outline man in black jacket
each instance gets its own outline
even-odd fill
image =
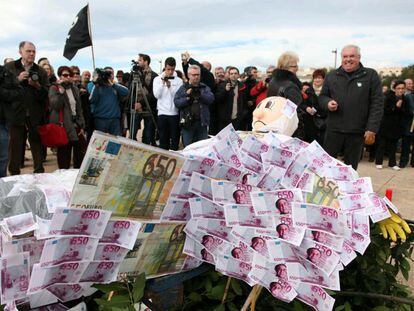
[[[380,78],[374,69],[366,68],[359,62],[361,57],[359,47],[352,45],[348,45],[343,48],[341,53],[342,61],[341,67],[328,74],[325,80],[319,97],[321,106],[328,113],[325,143],[324,147],[331,156],[336,157],[339,152],[343,151],[345,164],[350,164],[356,170],[358,165],[364,143],[364,137],[366,142],[373,142],[382,118],[384,104]]]
[[[218,120],[218,132],[231,123],[232,123],[236,130],[247,130],[249,125],[246,123],[247,115],[250,113],[247,106],[247,98],[246,87],[242,82],[238,81],[239,75],[239,71],[235,66],[228,69],[229,75],[229,79],[219,83],[215,94],[216,100]]]
[[[15,115],[14,115],[16,108],[20,105],[19,100],[23,94],[23,90],[20,86],[15,77],[9,70],[2,66],[0,66],[0,178],[7,175],[8,154],[9,134],[9,125],[14,121]]]
[[[27,132],[33,159],[34,173],[44,173],[43,162],[42,146],[37,129],[39,126],[45,123],[45,118],[49,84],[46,72],[34,62],[36,53],[36,49],[33,43],[24,41],[19,44],[19,52],[21,58],[13,62],[6,64],[6,66],[16,77],[23,89],[23,95],[17,100],[19,109],[15,112],[15,117],[10,125],[9,170],[10,174],[15,175],[20,174],[21,162],[22,154],[24,154],[25,142]]]
[[[138,113],[143,112],[144,127],[142,137],[142,142],[149,145],[156,146],[156,140],[157,106],[157,100],[153,93],[153,81],[158,75],[151,69],[150,65],[151,59],[149,55],[143,54],[139,54],[138,61],[139,66],[142,70],[141,80],[143,88],[143,95],[139,91],[138,98],[134,100],[136,100],[135,109]],[[135,129],[130,129],[132,132],[132,138],[136,140],[136,134],[139,128],[139,125],[141,121],[141,116],[138,114],[135,121]],[[150,112],[148,112],[144,98],[144,94],[148,101],[150,108]]]

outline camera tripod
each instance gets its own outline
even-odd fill
[[[129,95],[128,102],[129,100],[130,118],[130,124],[129,139],[135,139],[132,136],[136,125],[135,120],[136,114],[140,115],[143,117],[150,116],[155,128],[156,133],[158,132],[158,128],[157,123],[152,112],[146,95],[144,91],[141,79],[142,73],[136,69],[131,72],[131,77],[132,77],[129,88]],[[139,112],[135,110],[135,104],[137,101],[139,94],[142,94],[146,109],[146,111],[141,111]]]

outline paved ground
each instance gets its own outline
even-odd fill
[[[393,202],[399,209],[404,218],[409,219],[414,221],[414,168],[410,167],[404,168],[399,171],[395,171],[385,166],[380,170],[376,169],[374,163],[368,162],[366,156],[361,162],[358,169],[358,172],[361,177],[371,177],[373,183],[374,191],[384,196],[386,189],[393,189]],[[52,172],[57,169],[56,156],[49,151],[46,162],[44,164],[46,172]],[[30,173],[33,171],[30,151],[26,151],[26,156],[30,160],[26,161],[26,166],[22,171],[22,173]],[[414,291],[414,264],[412,267],[408,284]]]

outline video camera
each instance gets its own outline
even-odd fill
[[[131,67],[132,65],[131,72],[134,73],[138,73],[141,77],[143,74],[143,69],[139,64],[137,61],[133,60],[131,60]]]
[[[166,81],[171,80],[175,79],[174,78],[174,76],[167,76],[169,77],[165,76],[162,78],[161,77],[162,80],[166,82]]]
[[[112,72],[106,71],[107,70],[97,68],[95,72],[96,72],[96,75],[93,82],[101,86],[107,84],[108,84],[112,74],[110,73]]]

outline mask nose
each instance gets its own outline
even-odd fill
[[[254,117],[259,120],[263,118],[264,114],[264,109],[255,109],[253,113],[253,117]]]

